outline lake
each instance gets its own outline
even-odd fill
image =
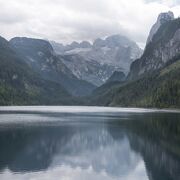
[[[65,180],[180,180],[180,111],[174,111],[150,109],[126,108],[87,107],[34,106],[18,107],[13,106],[11,107],[0,107],[0,180],[58,180],[56,179]]]

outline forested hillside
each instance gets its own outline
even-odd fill
[[[104,105],[113,106],[119,106],[152,107],[156,107],[165,108],[172,107],[170,108],[180,107],[180,60],[177,60],[171,64],[167,64],[166,67],[151,74],[147,74],[143,77],[137,80],[132,82],[128,82],[124,85],[120,85],[113,88],[108,91],[105,91],[104,94],[99,95],[98,93],[97,97],[93,101],[92,99],[92,104]]]
[[[56,83],[49,81],[43,79],[28,66],[14,50],[10,45],[4,38],[0,37],[0,105],[22,105],[45,104],[69,104],[75,102],[72,98],[63,87]]]

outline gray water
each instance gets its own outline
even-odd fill
[[[91,107],[74,107],[43,106],[39,107],[0,107],[0,180],[8,180],[10,179],[17,180],[90,180],[180,180],[180,113],[177,111],[173,111],[149,109],[142,109]]]

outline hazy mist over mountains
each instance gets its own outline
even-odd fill
[[[157,16],[162,12],[166,12],[170,10],[174,12],[176,18],[179,16],[180,6],[180,2],[177,0],[138,0],[134,1],[130,0],[87,0],[80,1],[68,0],[57,0],[53,1],[45,0],[27,0],[23,1],[15,0],[0,0],[0,4],[1,10],[0,14],[1,30],[1,36],[2,36],[9,40],[12,38],[17,36],[22,37],[27,37],[52,40],[57,42],[69,44],[74,41],[80,42],[83,41],[93,41],[98,38],[104,38],[116,34],[120,34],[125,36],[134,41],[142,48],[145,46],[149,30],[156,20]]]
[[[180,0],[22,0],[0,0],[0,180],[50,180],[55,179],[84,180],[180,180]]]
[[[104,39],[98,38],[91,45],[88,41],[84,41],[80,43],[76,42],[73,42],[69,45],[59,44],[55,42],[51,42],[54,49],[57,54],[64,57],[63,61],[66,66],[79,78],[85,80],[94,84],[98,86],[106,82],[108,78],[112,75],[114,71],[120,71],[127,75],[129,71],[131,63],[142,55],[142,51],[135,42],[131,41],[127,37],[120,35],[113,35]]]
[[[16,11],[13,20],[11,14],[2,20],[2,36],[0,40],[1,53],[0,54],[0,103],[9,105],[18,104],[64,104],[99,105],[108,106],[110,105],[154,107],[175,107],[179,106],[179,80],[178,75],[180,44],[180,24],[178,14],[179,7],[178,2],[162,1],[147,1],[139,0],[135,3],[127,4],[127,1],[115,1],[108,7],[109,0],[104,2],[104,7],[100,6],[93,7],[94,1],[87,0],[87,12],[79,11],[82,6],[78,3],[73,7],[74,3],[70,0],[66,2],[62,0],[57,0],[57,8],[61,1],[61,12],[70,16],[64,16],[64,26],[61,18],[57,19],[57,14],[54,2],[48,2],[43,4],[38,19],[34,13],[27,17],[30,10],[24,11],[19,11],[25,14],[19,14]],[[53,16],[56,16],[57,23],[51,22],[48,27],[41,31],[40,29],[55,17],[48,16],[46,24],[41,15],[42,10],[46,11],[47,5],[54,8]],[[28,20],[30,25],[34,19],[37,21],[36,29],[29,29],[22,23]],[[127,18],[132,5],[141,9],[138,13],[131,11],[131,19]],[[23,2],[19,7],[19,2],[15,0],[11,7],[18,5],[19,8],[26,7],[29,1]],[[9,21],[9,26],[16,26],[16,30],[12,33],[11,29],[4,30]],[[1,13],[8,14],[6,4],[0,1],[1,5],[4,7]],[[88,11],[91,18],[95,15],[93,25],[90,19],[87,24],[86,21]],[[11,37],[13,33],[17,33],[9,41],[3,38],[3,35]],[[39,5],[39,0],[36,5],[32,3],[29,7],[35,10]],[[122,14],[116,12],[116,6],[121,8],[119,10]],[[112,10],[104,12],[110,8],[115,8],[112,16]],[[127,13],[122,7],[128,6]],[[83,14],[85,19],[78,18]],[[105,10],[99,13],[98,9]],[[152,11],[154,5],[157,9]],[[146,11],[144,15],[141,14],[144,7],[143,13]],[[52,34],[50,27],[54,29]],[[119,20],[115,19],[118,14]],[[141,49],[143,43],[145,48]],[[150,23],[152,28],[148,28]],[[105,15],[107,22],[103,17]],[[156,18],[152,17],[157,14]],[[42,27],[37,23],[40,22]],[[77,19],[80,24],[77,24]],[[114,24],[107,24],[110,22]]]

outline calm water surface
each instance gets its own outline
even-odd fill
[[[180,180],[180,113],[175,111],[164,111],[140,109],[114,108],[82,107],[45,107],[0,107],[0,180],[58,180],[56,179],[65,180]]]

